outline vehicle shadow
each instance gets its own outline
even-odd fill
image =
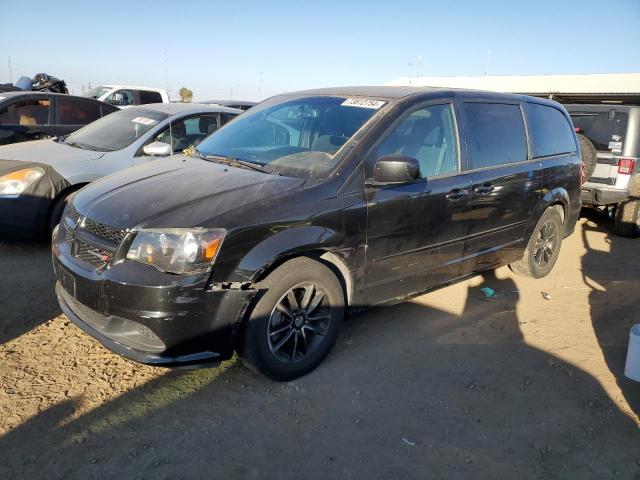
[[[33,243],[0,241],[0,313],[0,345],[5,343],[31,330],[38,325],[55,317],[61,313],[56,300],[54,292],[55,277],[51,262],[50,246],[45,243]]]
[[[274,383],[231,361],[216,369],[174,371],[82,415],[74,414],[82,400],[76,397],[45,410],[0,438],[0,478],[308,478],[566,478],[636,478],[639,434],[634,422],[617,408],[594,378],[585,372],[523,342],[517,313],[519,297],[512,279],[488,273],[483,277],[483,284],[497,292],[493,298],[484,298],[478,287],[452,286],[444,291],[453,304],[462,305],[461,314],[429,306],[423,298],[390,307],[379,307],[352,316],[346,323],[337,348],[316,371],[292,383]]]
[[[637,239],[625,238],[614,234],[612,222],[606,214],[593,210],[585,210],[583,214],[590,221],[583,223],[582,238],[586,252],[582,258],[582,274],[584,283],[590,288],[589,303],[594,331],[608,368],[613,375],[628,404],[638,418],[640,418],[640,384],[624,377],[624,371],[630,328],[640,320],[640,243]],[[589,241],[589,232],[606,232],[606,240],[610,251],[604,251],[594,248]],[[603,267],[608,264],[611,268]]]

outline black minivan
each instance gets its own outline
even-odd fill
[[[580,209],[581,160],[576,136],[567,112],[555,102],[530,97],[473,91],[395,87],[350,87],[290,93],[265,100],[203,141],[190,156],[178,155],[116,173],[92,183],[72,196],[51,244],[60,306],[73,322],[115,352],[142,363],[166,366],[194,365],[229,359],[236,351],[247,365],[275,380],[289,380],[308,373],[319,364],[334,346],[345,312],[350,308],[400,301],[437,287],[507,264],[518,273],[538,278],[548,274],[557,260],[563,237],[573,232]]]

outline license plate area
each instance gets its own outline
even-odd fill
[[[101,313],[105,313],[104,290],[104,281],[100,279],[86,278],[83,276],[75,274],[69,270],[63,265],[59,263],[58,274],[58,279],[63,289],[74,299],[92,309]]]

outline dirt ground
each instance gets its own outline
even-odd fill
[[[241,479],[346,478],[381,479],[447,478],[640,479],[640,385],[622,377],[629,329],[640,320],[640,241],[613,236],[605,218],[591,214],[564,243],[558,265],[549,277],[537,281],[519,278],[505,268],[392,307],[378,308],[349,317],[335,350],[315,372],[292,383],[275,383],[247,371],[235,359],[213,369],[171,371],[136,365],[109,352],[62,316],[55,302],[48,247],[41,245],[0,244],[0,478],[160,479],[199,478]],[[485,285],[497,291],[497,297],[485,300],[480,290]]]

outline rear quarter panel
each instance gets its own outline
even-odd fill
[[[581,160],[579,153],[575,153],[541,159],[543,170],[543,185],[540,200],[530,219],[525,239],[529,238],[540,217],[547,208],[554,204],[562,205],[564,212],[565,237],[570,235],[575,228],[575,224],[579,217],[581,207],[580,194],[580,182]]]

